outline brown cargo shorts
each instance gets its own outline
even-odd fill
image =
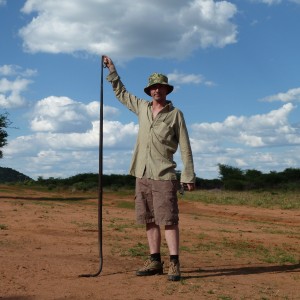
[[[158,225],[174,225],[178,224],[179,219],[178,198],[177,199],[178,181],[176,180],[154,180],[145,177],[141,178],[136,178],[136,188],[135,203],[136,219],[138,224],[154,223]]]

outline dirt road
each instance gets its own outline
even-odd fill
[[[21,197],[7,195],[2,191],[0,201],[0,299],[43,299],[180,299],[300,299],[300,211],[209,205],[194,202],[180,201],[181,262],[183,279],[179,282],[168,282],[166,277],[168,262],[167,249],[164,241],[162,253],[166,268],[164,275],[144,278],[135,276],[135,270],[143,263],[147,250],[144,228],[135,225],[132,203],[133,197],[122,197],[111,194],[104,195],[103,218],[103,247],[104,259],[103,270],[100,276],[95,278],[79,278],[78,275],[98,271],[97,212],[97,199],[75,200],[65,195],[65,201],[53,201],[37,193],[25,194]]]

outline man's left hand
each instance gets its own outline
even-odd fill
[[[195,188],[195,184],[193,183],[181,183],[182,186],[186,187],[188,191],[193,191]]]
[[[189,191],[191,191],[195,189],[195,184],[193,183],[188,183],[186,184],[187,186]]]

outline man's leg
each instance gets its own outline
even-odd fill
[[[150,254],[160,253],[161,239],[161,233],[159,225],[157,225],[154,223],[147,223],[146,226],[147,237],[149,246]]]
[[[165,236],[169,250],[170,256],[170,262],[168,275],[168,279],[172,281],[176,281],[180,280],[181,276],[180,270],[179,255],[179,229],[178,224],[174,225],[166,225],[165,228]]]
[[[174,225],[166,225],[165,228],[165,236],[166,240],[169,250],[170,255],[179,255],[179,231],[178,224]]]
[[[160,250],[161,240],[161,236],[160,227],[154,223],[147,223],[146,226],[147,237],[148,241],[150,254],[150,258],[149,259],[145,261],[144,266],[138,270],[137,269],[136,275],[139,276],[146,276],[159,274],[163,274],[163,264],[161,261]]]

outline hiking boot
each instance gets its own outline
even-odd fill
[[[163,274],[163,262],[155,261],[154,261],[150,259],[146,260],[143,267],[136,271],[136,275],[139,276],[149,276],[159,274],[159,275]]]
[[[178,262],[170,261],[169,269],[168,274],[168,280],[173,281],[179,281],[181,277],[180,268],[180,263]]]

